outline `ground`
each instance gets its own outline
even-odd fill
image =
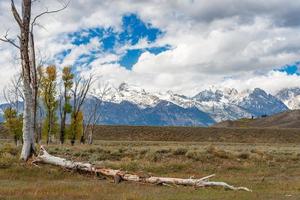
[[[66,145],[50,145],[46,147],[51,154],[71,159],[91,162],[98,165],[125,170],[145,175],[151,175],[177,177],[201,177],[215,173],[217,175],[211,180],[223,181],[236,186],[243,186],[251,188],[254,192],[230,191],[220,188],[205,188],[197,189],[189,187],[172,187],[124,182],[115,185],[112,180],[103,180],[91,174],[80,174],[74,171],[68,171],[57,167],[46,165],[40,165],[36,166],[19,162],[18,157],[20,149],[4,142],[0,146],[1,151],[0,164],[0,199],[114,199],[118,200],[123,199],[150,199],[231,199],[273,199],[300,199],[300,145],[291,143],[284,144],[274,143],[265,143],[255,144],[218,142],[220,143],[202,142],[164,142],[138,141],[134,142],[118,141],[104,141],[98,140],[92,145],[77,145],[73,147]]]

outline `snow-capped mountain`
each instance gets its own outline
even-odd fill
[[[198,108],[204,110],[208,113],[214,118],[216,122],[227,120],[233,120],[241,118],[249,118],[253,115],[248,111],[242,107],[237,104],[248,94],[244,93],[240,93],[235,89],[225,88],[221,90],[214,87],[203,91],[202,91],[192,98],[198,102]]]
[[[292,110],[296,109],[300,109],[300,88],[298,87],[294,88],[292,88],[284,89],[280,90],[275,96],[285,104],[288,108]]]
[[[156,93],[151,93],[147,92],[143,89],[123,83],[106,97],[106,101],[118,104],[125,101],[135,105],[140,109],[143,110],[156,107],[162,102],[168,102],[183,109],[196,109],[203,113],[205,113],[209,116],[216,122],[227,120],[233,120],[243,118],[258,117],[262,115],[270,115],[288,110],[288,107],[281,101],[275,97],[258,88],[240,92],[233,88],[222,88],[212,87],[202,91],[193,97],[189,97],[175,93],[171,91]],[[212,122],[206,123],[207,124]]]
[[[228,120],[234,120],[244,118],[259,117],[263,115],[271,115],[291,109],[300,108],[300,88],[295,88],[283,90],[279,92],[274,96],[265,92],[264,90],[257,88],[252,90],[240,91],[233,88],[225,88],[211,87],[198,93],[194,96],[190,97],[183,95],[177,94],[171,91],[163,92],[157,92],[151,93],[141,88],[124,83],[115,88],[110,88],[108,93],[103,96],[100,112],[101,117],[97,123],[102,124],[143,125],[170,126],[209,126],[221,121]],[[93,97],[86,99],[83,110],[86,116],[90,107],[97,99],[93,93]]]
[[[134,86],[130,86],[126,83],[122,83],[118,88],[111,88],[110,92],[108,95],[104,96],[104,100],[107,101],[115,103],[120,103],[123,101],[127,101],[132,103],[140,107],[141,108],[146,108],[150,106],[158,104],[161,100],[156,96],[152,94],[147,92],[143,89]]]
[[[281,101],[274,96],[270,94],[267,94],[264,90],[257,88],[255,88],[255,89],[242,99],[242,101],[238,102],[238,105],[246,110],[252,114],[253,116],[270,115],[276,114],[284,111],[288,110],[288,107]]]

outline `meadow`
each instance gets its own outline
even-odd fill
[[[50,154],[78,161],[88,161],[96,165],[129,171],[147,176],[151,175],[177,177],[201,177],[211,174],[217,175],[210,180],[223,181],[233,185],[249,187],[254,192],[231,191],[220,188],[210,188],[172,187],[124,182],[116,184],[111,180],[97,177],[93,174],[84,174],[48,165],[41,165],[36,166],[29,163],[22,163],[17,159],[21,149],[8,142],[2,141],[0,147],[0,199],[117,199],[137,200],[144,199],[220,199],[292,199],[300,199],[300,148],[299,143],[260,143],[216,142],[152,141],[130,141],[96,140],[93,145],[77,145],[73,146],[53,144],[46,147]]]

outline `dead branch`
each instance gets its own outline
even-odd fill
[[[3,96],[6,102],[10,104],[8,105],[13,108],[19,113],[19,106],[20,100],[24,101],[24,98],[22,90],[21,75],[19,74],[15,74],[17,75],[14,75],[9,84],[4,87],[3,90]]]
[[[62,6],[62,8],[55,10],[53,10],[49,11],[47,7],[46,11],[43,12],[34,17],[31,24],[31,31],[33,31],[33,29],[34,25],[38,24],[36,22],[38,19],[39,18],[47,14],[51,14],[56,13],[62,11],[67,8],[70,2],[70,0]]]
[[[15,42],[13,39],[8,38],[8,34],[9,30],[7,30],[5,36],[4,34],[3,38],[0,38],[0,41],[4,42],[9,43],[18,49],[20,49],[20,48]]]
[[[101,114],[100,110],[102,109],[101,107],[103,103],[103,99],[107,96],[111,89],[108,83],[102,85],[99,82],[97,88],[101,91],[97,92],[96,92],[95,88],[94,90],[91,94],[93,98],[93,104],[90,105],[86,112],[84,116],[88,119],[84,120],[84,124],[83,135],[86,135],[89,130],[88,140],[88,144],[92,144],[93,140],[93,134],[95,130],[96,125],[98,122],[101,116]]]
[[[16,21],[20,28],[24,27],[23,26],[23,21],[20,16],[18,11],[17,10],[15,6],[14,0],[11,0],[11,9],[14,17]]]
[[[63,168],[94,173],[100,175],[114,179],[116,184],[122,181],[129,181],[134,182],[147,183],[159,185],[175,185],[192,186],[197,188],[202,187],[216,187],[216,186],[231,190],[235,190],[235,191],[239,190],[251,192],[251,190],[246,187],[236,187],[223,182],[208,181],[208,178],[215,176],[214,174],[199,179],[187,178],[188,179],[181,178],[159,177],[152,176],[148,177],[144,177],[134,174],[129,173],[125,171],[118,170],[106,168],[100,168],[95,166],[90,163],[76,162],[62,158],[50,155],[42,145],[39,154],[33,163],[42,163],[49,164],[62,167]]]

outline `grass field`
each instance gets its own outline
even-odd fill
[[[68,146],[53,145],[47,146],[48,151],[54,155],[76,160],[88,161],[98,165],[115,168],[146,175],[154,175],[176,177],[202,177],[216,172],[216,177],[211,180],[224,181],[237,186],[245,186],[252,189],[253,193],[229,191],[219,188],[210,188],[196,189],[188,187],[167,187],[123,182],[115,185],[111,180],[101,180],[89,174],[82,174],[72,171],[68,171],[48,165],[35,166],[18,162],[19,149],[14,147],[10,144],[1,143],[0,172],[0,199],[114,199],[118,200],[123,199],[181,199],[252,199],[289,199],[293,200],[300,199],[300,146],[296,143],[261,143],[257,144],[216,142],[177,142],[147,141],[108,141],[98,140],[91,146],[86,145]]]

